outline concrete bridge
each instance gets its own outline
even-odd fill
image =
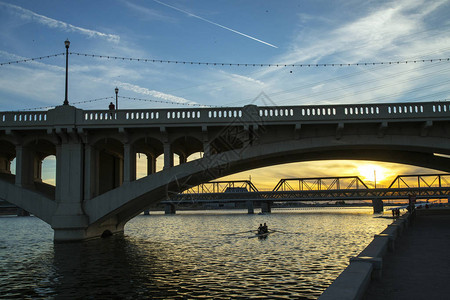
[[[85,111],[65,104],[48,111],[20,112],[0,112],[0,174],[0,198],[26,210],[53,226],[55,241],[83,240],[108,234],[122,232],[126,223],[153,203],[158,202],[198,184],[245,170],[291,162],[332,159],[359,159],[403,163],[450,172],[450,102],[428,102],[422,103],[273,107],[251,106],[229,108],[166,109],[103,111]],[[42,160],[49,155],[56,155],[56,187],[41,183]],[[147,154],[147,176],[136,181],[136,153]],[[156,173],[155,160],[160,154],[164,154],[164,169]],[[188,157],[195,152],[203,152],[202,158],[188,161]],[[11,175],[11,161],[16,158],[16,173]],[[179,164],[174,166],[174,153],[179,156]]]

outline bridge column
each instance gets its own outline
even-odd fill
[[[152,154],[147,154],[147,175],[153,174],[156,173],[156,156]]]
[[[99,166],[98,159],[99,155],[98,151],[94,147],[90,145],[85,145],[85,167],[84,200],[88,200],[98,195],[98,176]]]
[[[147,175],[149,175],[155,173],[156,173],[156,159],[155,155],[147,153],[146,155],[147,157]],[[150,211],[149,209],[145,209],[144,211],[144,215],[150,215]]]
[[[373,208],[373,212],[376,213],[382,213],[383,211],[383,201],[380,199],[372,199]]]
[[[29,147],[25,147],[19,144],[16,148],[16,171],[15,184],[20,187],[31,188],[34,186],[33,181],[33,172],[34,168],[33,163],[33,152]]]
[[[82,143],[68,141],[56,147],[56,190],[55,199],[57,207],[52,219],[51,225],[54,230],[54,237],[55,241],[66,241],[87,239],[86,230],[88,226],[88,218],[83,212],[82,205],[84,194],[83,186],[84,174],[83,170],[84,152],[84,148]]]
[[[261,205],[262,213],[271,213],[271,203],[269,202],[262,202]]]
[[[212,155],[211,154],[211,147],[209,142],[207,141],[205,142],[203,142],[203,155],[204,157]]]
[[[33,168],[34,172],[34,176],[33,180],[36,181],[42,182],[42,160],[40,157],[36,156],[35,156],[33,160],[34,167]]]
[[[124,182],[130,182],[136,180],[136,151],[133,145],[132,145],[128,143],[124,145]]]
[[[179,154],[179,164],[183,164],[187,162],[187,156],[184,154]]]
[[[173,167],[173,153],[172,148],[170,143],[166,142],[165,144],[164,142],[164,165],[163,169],[167,169],[171,167]]]
[[[176,213],[176,209],[174,204],[170,203],[166,203],[165,206],[165,214],[174,214]]]
[[[254,214],[254,204],[252,200],[248,200],[247,202],[246,200],[246,205],[248,210],[248,214]]]

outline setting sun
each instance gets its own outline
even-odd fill
[[[372,164],[364,164],[359,166],[358,167],[358,171],[363,180],[374,182],[380,182],[384,180],[389,174],[387,169],[378,165]]]

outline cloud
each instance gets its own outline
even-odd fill
[[[181,97],[179,97],[161,92],[153,90],[148,89],[140,86],[128,83],[116,81],[115,84],[121,88],[125,89],[126,90],[134,92],[139,94],[151,96],[160,100],[174,102],[182,104],[199,104],[197,103]]]
[[[136,4],[128,1],[121,1],[124,5],[147,20],[160,20],[168,22],[174,22],[174,19],[170,17],[165,16],[156,10],[150,9],[141,5]]]
[[[357,62],[363,59],[378,57],[394,53],[401,53],[405,51],[411,51],[411,49],[396,46],[399,41],[414,40],[415,36],[412,35],[425,29],[426,17],[437,9],[447,1],[437,1],[432,4],[427,1],[420,0],[416,1],[405,0],[386,4],[379,8],[370,10],[368,14],[347,23],[330,31],[322,31],[305,33],[303,30],[293,42],[291,50],[280,57],[280,62],[289,64],[315,62],[333,56],[334,61],[327,61],[328,63],[335,62]],[[306,19],[303,14],[301,19]],[[423,46],[429,47],[429,43]],[[335,60],[340,57],[340,61]]]
[[[436,1],[432,3],[422,0],[397,1],[368,6],[356,15],[349,14],[345,21],[340,23],[334,22],[331,31],[328,23],[324,26],[316,26],[317,20],[311,15],[300,14],[298,22],[302,25],[295,34],[288,51],[274,59],[271,63],[290,64],[315,63],[337,63],[374,62],[396,60],[412,60],[426,58],[448,57],[450,40],[447,36],[448,28],[433,27],[438,20],[433,19],[447,1]],[[420,101],[448,98],[448,86],[443,77],[448,71],[443,64],[432,63],[405,64],[396,66],[372,66],[337,68],[292,68],[293,74],[278,68],[267,68],[256,78],[265,82],[265,91],[278,104],[294,103],[298,104],[347,103]],[[332,15],[329,20],[337,20]]]
[[[261,81],[250,77],[236,74],[229,74],[233,79],[233,81],[244,84],[249,83],[256,84],[262,86],[264,86],[264,82]]]
[[[209,20],[191,13],[173,6],[156,0],[152,0],[155,2],[165,6],[183,13],[198,19],[216,26],[232,32],[250,39],[274,48],[278,48],[278,47],[274,45],[246,34],[230,28],[225,26]]]
[[[16,5],[0,2],[0,4],[16,14],[23,19],[33,21],[45,26],[67,32],[76,32],[87,36],[91,38],[102,38],[107,40],[111,42],[118,43],[120,40],[120,36],[117,35],[104,33],[97,31],[76,26],[38,14],[30,10],[21,7]]]

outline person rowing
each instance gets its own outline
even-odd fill
[[[268,233],[268,227],[265,222],[264,225],[260,224],[258,230],[257,229],[258,234],[263,234]]]

